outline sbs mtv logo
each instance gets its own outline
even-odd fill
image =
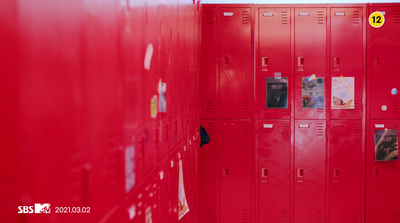
[[[18,206],[18,213],[21,214],[29,214],[34,213],[38,214],[43,213],[47,214],[51,213],[50,204],[48,203],[39,204],[41,203],[35,203],[34,206]]]

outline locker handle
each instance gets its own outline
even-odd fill
[[[223,168],[223,177],[229,177],[229,168]]]
[[[378,169],[373,169],[373,175],[374,177],[378,177]]]
[[[262,168],[261,171],[262,182],[267,182],[268,180],[268,169],[266,168]]]
[[[262,71],[268,71],[268,57],[262,57]]]
[[[229,70],[229,57],[223,57],[223,69],[225,70]]]
[[[340,69],[340,58],[338,57],[334,57],[333,60],[333,67],[334,71],[339,71]]]
[[[334,124],[334,127],[339,128],[344,128],[345,126],[345,124]]]
[[[379,70],[379,67],[380,61],[379,57],[376,57],[374,63],[375,70]]]
[[[338,181],[339,174],[339,170],[337,169],[333,169],[333,182],[338,182],[339,180]]]
[[[298,168],[297,171],[297,182],[303,182],[303,175],[304,177],[303,172],[303,168]]]
[[[298,71],[304,71],[304,58],[302,57],[298,57]]]

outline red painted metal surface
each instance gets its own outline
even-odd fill
[[[217,97],[217,77],[218,71],[216,66],[218,56],[217,51],[217,22],[217,9],[213,7],[203,7],[202,22],[202,26],[201,41],[203,46],[201,56],[201,70],[202,76],[200,79],[200,93],[201,99],[200,103],[201,107],[201,118],[216,118],[216,112],[218,102]]]
[[[361,217],[364,211],[362,202],[364,182],[363,175],[363,158],[362,154],[364,151],[362,140],[362,125],[361,121],[355,120],[332,120],[330,123],[330,135],[329,142],[330,146],[329,153],[329,159],[330,159],[328,171],[329,175],[329,195],[330,199],[329,206],[329,222],[361,222]]]
[[[393,188],[398,188],[400,185],[400,178],[396,177],[399,173],[400,167],[398,160],[386,161],[375,161],[375,131],[388,129],[389,130],[397,130],[397,137],[399,137],[400,125],[400,120],[371,120],[367,132],[367,144],[366,148],[367,158],[367,197],[366,218],[368,223],[377,222],[395,222],[399,220],[400,208],[397,201],[400,197],[399,195],[393,192]]]
[[[330,109],[330,115],[331,119],[361,119],[363,110],[362,100],[363,84],[365,76],[363,60],[364,56],[363,27],[363,18],[365,18],[363,14],[363,8],[331,8],[330,12],[331,42],[331,53],[330,58],[331,66],[331,77],[354,77],[354,109],[332,109],[332,98],[331,91],[327,92],[330,96],[327,102]]]
[[[219,135],[217,123],[215,120],[202,120],[201,124],[205,129],[209,135],[210,139],[210,143],[202,146],[199,153],[200,156],[199,161],[200,168],[199,177],[199,199],[198,201],[200,205],[199,210],[199,222],[217,222],[217,188],[218,190],[217,178],[218,168],[217,169],[218,150],[218,145]]]
[[[38,4],[23,0],[17,1],[6,1],[0,3],[1,40],[6,43],[0,53],[2,69],[1,82],[2,101],[8,104],[1,114],[3,127],[2,138],[6,140],[2,147],[6,148],[0,174],[0,194],[5,205],[0,205],[0,222],[145,222],[143,217],[129,218],[130,206],[140,200],[153,210],[153,222],[159,222],[167,215],[158,208],[158,203],[165,205],[157,196],[146,195],[139,199],[137,195],[146,193],[146,184],[156,181],[154,174],[164,165],[169,152],[198,128],[199,95],[198,91],[200,30],[198,2],[186,1],[120,1],[44,1]],[[166,85],[167,112],[159,112],[155,118],[151,117],[150,100],[155,95],[160,98],[158,86],[161,79]],[[50,203],[52,213],[48,215],[17,214],[17,206],[29,206],[35,203]],[[57,214],[54,207],[91,207],[92,214]],[[194,188],[197,182],[189,175],[189,190],[192,214],[196,213]],[[190,167],[187,172],[196,176],[198,169],[193,166],[199,156],[189,155],[186,161]],[[164,181],[161,185],[157,184],[154,193],[168,193],[168,183]],[[193,145],[193,151],[198,151],[198,145]],[[170,182],[179,180],[176,175]],[[192,223],[198,220],[191,215]],[[165,170],[166,180],[169,171]]]
[[[290,214],[291,176],[291,158],[290,121],[274,120],[266,120],[264,121],[259,121],[259,128],[258,165],[258,169],[256,178],[259,184],[258,195],[258,212],[259,210],[258,222],[290,222]]]
[[[325,222],[325,187],[326,185],[325,180],[326,144],[325,140],[326,134],[326,124],[324,120],[295,120],[295,155],[294,176],[295,180],[294,193],[294,213],[293,222]]]
[[[256,61],[257,67],[257,91],[259,115],[259,119],[290,119],[291,103],[290,104],[291,85],[294,84],[291,69],[291,47],[291,8],[272,8],[258,8],[258,56]],[[286,108],[267,107],[267,83],[266,78],[275,78],[275,73],[280,73],[281,78],[287,78],[288,83],[287,102]],[[283,98],[276,99],[271,95],[269,100],[280,100],[285,101],[284,96],[280,96]]]
[[[234,120],[225,120],[219,122],[219,141],[220,145],[219,158],[219,167],[217,173],[219,176],[220,192],[219,196],[220,200],[219,204],[220,214],[219,218],[220,222],[251,222],[253,218],[251,209],[252,205],[252,184],[253,177],[251,173],[253,169],[252,166],[253,160],[252,156],[253,152],[251,138],[252,127],[250,121]],[[233,203],[231,198],[235,198]]]
[[[295,48],[295,56],[294,60],[295,66],[295,119],[326,119],[326,87],[329,82],[327,79],[327,68],[326,64],[327,48],[327,36],[326,32],[327,28],[327,8],[313,8],[295,8],[294,14],[295,22],[294,30]],[[315,74],[317,78],[324,78],[324,101],[325,105],[320,108],[303,108],[302,89],[303,78],[308,77]]]
[[[368,25],[369,33],[369,54],[368,59],[370,75],[370,86],[369,90],[371,119],[400,119],[400,93],[392,94],[392,89],[400,90],[400,79],[399,75],[393,75],[400,72],[400,69],[398,63],[400,56],[396,52],[400,52],[400,45],[396,43],[400,36],[400,6],[397,4],[389,5],[382,4],[380,5],[373,5],[369,7],[369,14],[376,11],[385,12],[385,21],[382,27],[378,28],[374,28]]]
[[[219,101],[220,105],[219,117],[226,119],[239,118],[250,118],[252,114],[253,101],[252,97],[253,89],[253,68],[252,63],[253,59],[252,20],[252,8],[236,8],[219,8],[219,22],[218,26],[219,30],[219,90],[220,94]]]

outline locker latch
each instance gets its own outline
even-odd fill
[[[332,181],[334,182],[338,182],[339,180],[338,176],[339,174],[339,170],[337,169],[333,169],[333,174]]]
[[[298,168],[297,171],[297,180],[295,181],[299,182],[303,182],[303,168]]]
[[[262,71],[268,71],[268,57],[263,57],[261,58],[262,60]]]
[[[261,171],[261,181],[263,182],[267,182],[268,180],[268,169],[266,168],[262,168]]]

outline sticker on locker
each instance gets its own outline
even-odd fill
[[[303,78],[302,79],[302,107],[308,109],[323,109],[324,107],[324,78],[317,78],[313,80],[309,81],[309,78],[305,77]]]
[[[288,108],[288,78],[277,79],[273,78],[266,78],[266,107],[269,108]]]
[[[332,77],[332,103],[331,105],[332,109],[354,109],[354,77]]]
[[[398,139],[397,130],[390,130],[387,129],[383,130],[375,130],[375,161],[383,161],[398,160]]]

